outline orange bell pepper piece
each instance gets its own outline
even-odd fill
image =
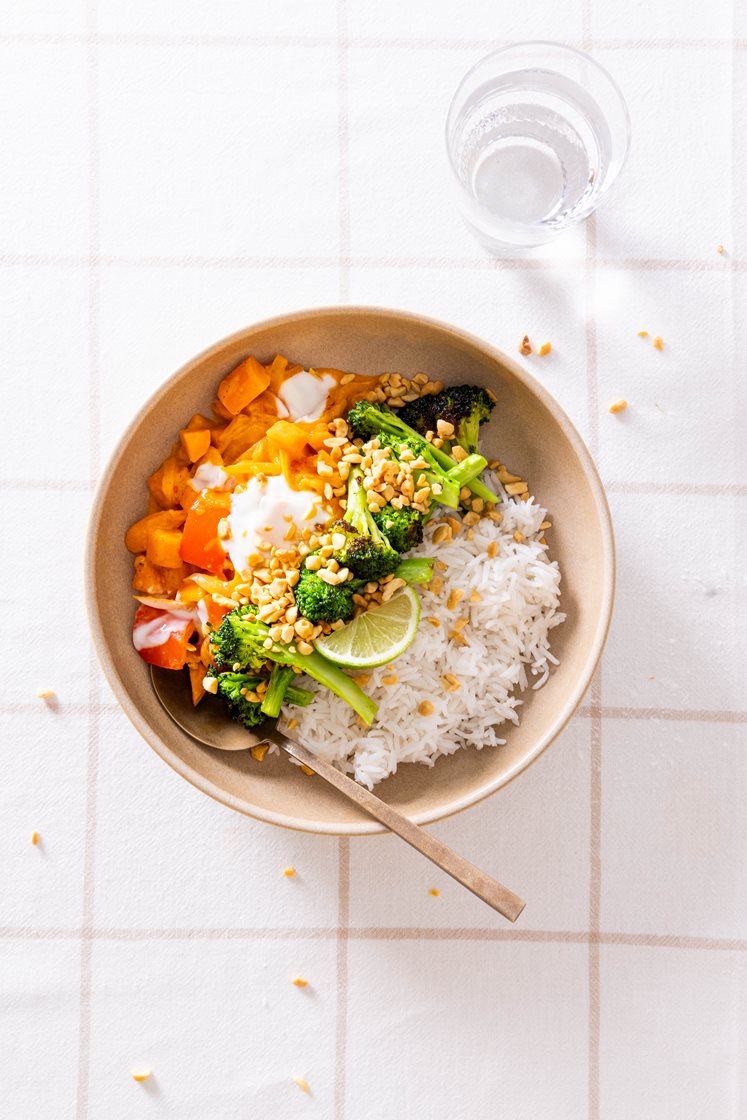
[[[218,536],[218,523],[230,512],[230,495],[226,493],[208,492],[199,497],[190,508],[185,521],[180,548],[181,559],[198,567],[217,575],[222,575],[226,564],[226,555]]]
[[[140,604],[135,614],[133,624],[133,640],[140,655],[147,663],[170,669],[178,670],[184,667],[189,652],[186,647],[195,628],[193,618],[183,618],[173,613]]]

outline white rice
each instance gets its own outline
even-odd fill
[[[416,762],[432,766],[437,758],[466,746],[495,747],[504,743],[497,729],[505,720],[518,725],[522,689],[542,687],[556,661],[549,650],[550,631],[566,618],[559,610],[560,572],[556,561],[550,562],[538,538],[546,512],[531,499],[526,502],[506,500],[499,507],[504,519],[499,523],[485,517],[475,526],[473,540],[466,539],[464,530],[454,541],[432,544],[433,526],[427,528],[423,545],[411,555],[434,556],[447,565],[440,595],[416,587],[422,604],[419,631],[411,647],[395,661],[371,671],[365,690],[380,705],[373,728],[362,730],[353,710],[326,689],[318,689],[315,701],[305,709],[293,708],[289,714],[299,722],[290,734],[319,756],[335,762],[369,788],[397,770],[399,763]],[[447,637],[455,621],[468,616],[469,621],[462,632],[469,645],[462,645]],[[465,593],[455,610],[447,610],[447,597],[454,588]],[[441,677],[452,673],[462,684],[458,691],[446,691]],[[423,700],[430,700],[434,713],[423,717],[416,709]],[[486,553],[490,541],[498,542],[498,555],[491,559]],[[397,675],[397,684],[386,686],[381,678]],[[512,539],[516,529],[526,536],[522,544]],[[479,591],[480,602],[469,603],[470,592]],[[430,616],[442,621],[437,629],[425,620]],[[304,687],[315,687],[307,678]]]

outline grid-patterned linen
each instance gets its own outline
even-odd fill
[[[747,14],[738,2],[626,4],[605,0],[520,5],[504,0],[250,3],[162,0],[6,2],[0,6],[2,375],[3,713],[0,1112],[14,1120],[226,1120],[314,1116],[338,1120],[738,1120],[745,1115],[747,701],[744,573],[747,473],[743,303],[747,290],[747,140]],[[86,636],[78,571],[90,490],[131,411],[173,368],[212,340],[272,312],[341,301],[380,303],[440,315],[513,352],[522,334],[554,342],[552,356],[527,362],[570,413],[598,458],[612,504],[619,546],[619,605],[603,667],[578,717],[539,762],[501,794],[433,830],[530,900],[514,929],[393,839],[319,840],[258,825],[208,801],[162,765],[132,731],[103,684]],[[588,48],[618,79],[631,105],[635,144],[621,183],[598,219],[531,260],[490,261],[462,229],[448,194],[441,134],[448,97],[464,69],[499,41],[554,37]],[[665,338],[662,354],[635,335],[642,327]],[[137,1062],[155,1071],[142,1086],[128,1076]],[[56,707],[34,699],[38,685],[58,691]],[[609,400],[628,397],[627,413],[608,415]],[[309,1097],[290,1079],[305,1076]]]

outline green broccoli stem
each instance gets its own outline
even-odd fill
[[[353,679],[349,677],[336,665],[316,651],[311,654],[301,655],[293,655],[293,662],[299,669],[330,690],[351,707],[368,726],[372,723],[377,711],[377,706],[371,698],[367,696]]]
[[[466,483],[472,493],[486,501],[498,504],[501,499],[493,492],[478,478],[474,478],[470,482]],[[455,460],[445,452],[438,448],[429,445],[433,456],[439,463],[443,467],[448,471],[457,465]]]
[[[287,688],[285,695],[285,703],[296,706],[305,707],[312,703],[314,697],[314,693],[306,689],[292,685]]]
[[[261,710],[267,717],[276,718],[279,714],[288,689],[295,675],[292,666],[275,663],[272,669],[268,686],[262,701]]]
[[[471,482],[480,475],[487,466],[487,460],[482,456],[478,454],[471,454],[448,472],[449,477],[458,485],[460,489]]]
[[[479,443],[479,433],[480,421],[478,417],[471,417],[463,419],[458,425],[457,436],[459,444],[470,454],[478,453]]]
[[[350,472],[347,489],[347,504],[344,520],[359,533],[365,535],[370,535],[370,525],[376,526],[371,517],[369,525],[369,512],[363,482],[363,471],[355,466]]]
[[[403,579],[409,584],[429,583],[433,576],[434,560],[430,558],[408,558],[401,561],[394,572],[394,577]]]
[[[459,507],[459,492],[461,487],[457,480],[451,478],[449,474],[439,474],[429,471],[426,475],[428,484],[431,488],[431,496],[435,504],[439,504],[455,510]],[[440,492],[433,492],[434,483],[440,488]]]
[[[447,505],[457,509],[458,501],[451,506],[452,484],[448,477],[448,471],[456,464],[449,456],[445,456],[445,461],[437,454],[438,450],[414,429],[405,423],[392,410],[375,408],[375,415],[371,415],[371,423],[383,431],[407,441],[414,449],[418,449],[423,459],[430,464],[432,472],[445,491],[438,498],[440,504]]]

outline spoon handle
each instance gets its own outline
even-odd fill
[[[515,922],[526,904],[523,900],[462,857],[331,764],[309,752],[306,748],[276,732],[272,738],[273,742],[324,779],[362,809],[395,833],[511,922]]]

